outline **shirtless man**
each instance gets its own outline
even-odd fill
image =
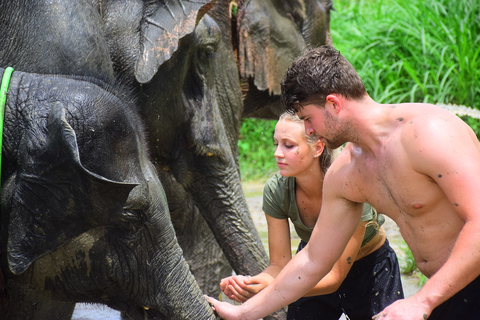
[[[323,202],[318,221],[307,246],[293,258],[271,284],[241,306],[235,306],[208,298],[215,310],[223,319],[259,319],[299,298],[327,274],[342,252],[360,221],[362,203],[367,202],[397,222],[403,237],[409,246],[421,272],[430,278],[418,293],[409,298],[396,301],[374,317],[383,320],[480,319],[480,200],[477,195],[480,190],[480,145],[473,131],[457,116],[434,105],[413,103],[388,105],[375,102],[369,97],[359,76],[347,60],[331,47],[324,46],[307,50],[289,69],[282,83],[282,97],[287,109],[295,112],[304,120],[306,133],[313,132],[330,148],[337,148],[348,142],[327,173],[324,181]]]

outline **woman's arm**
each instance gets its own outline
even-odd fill
[[[244,302],[269,285],[283,268],[292,258],[291,249],[290,233],[289,224],[287,219],[280,219],[274,218],[266,214],[267,225],[268,229],[268,241],[270,257],[270,265],[264,271],[257,275],[252,277],[240,276],[233,276],[221,280],[220,286],[225,295],[231,299],[240,302]]]
[[[229,293],[228,297],[233,300],[240,302],[244,302],[270,284],[291,258],[291,246],[288,220],[276,219],[266,215],[267,219],[270,257],[270,265],[261,273],[254,277],[236,276],[228,278],[234,281],[229,283],[231,287],[227,290],[221,290]],[[313,288],[304,296],[312,296],[328,294],[337,291],[347,275],[358,255],[364,237],[366,221],[359,224],[353,236],[348,243],[342,255],[328,274]]]

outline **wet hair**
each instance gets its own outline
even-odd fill
[[[326,146],[325,146],[323,151],[319,158],[319,163],[322,172],[324,176],[333,161],[333,151]],[[278,121],[285,120],[290,121],[301,124],[303,127],[303,121],[295,114],[289,112],[285,112],[280,116]],[[314,135],[305,135],[304,136],[308,144],[313,147],[318,140],[318,138]]]
[[[352,65],[332,46],[321,46],[319,47],[308,47],[301,56],[294,61],[287,71],[281,83],[282,96],[282,101],[288,112],[295,113],[302,107],[302,103],[313,101],[321,107],[325,106],[326,97],[330,94],[335,93],[341,95],[346,98],[355,100],[363,98],[366,93],[366,90],[363,82]]]

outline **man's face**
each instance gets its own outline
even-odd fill
[[[296,112],[300,119],[304,120],[305,130],[306,135],[315,134],[328,148],[335,149],[341,146],[346,141],[342,135],[342,131],[339,124],[334,117],[329,111],[327,107],[321,107],[313,103],[307,103]]]
[[[325,108],[317,106],[317,104],[309,103],[299,108],[297,112],[297,116],[304,121],[305,131],[307,135],[315,134],[319,139],[324,139],[325,129]]]

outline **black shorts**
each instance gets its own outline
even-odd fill
[[[344,312],[350,320],[371,320],[373,316],[377,314],[393,302],[404,297],[398,261],[395,252],[389,245],[388,239],[384,245],[374,252],[363,258],[355,262],[347,276],[337,291],[330,294],[311,297],[303,297],[288,306],[287,320],[306,320],[310,319],[321,320],[338,320]],[[305,246],[304,242],[299,244],[299,251]]]
[[[469,320],[476,320],[480,319],[480,277],[478,277],[455,295],[434,309],[428,320],[450,320],[454,319]]]

